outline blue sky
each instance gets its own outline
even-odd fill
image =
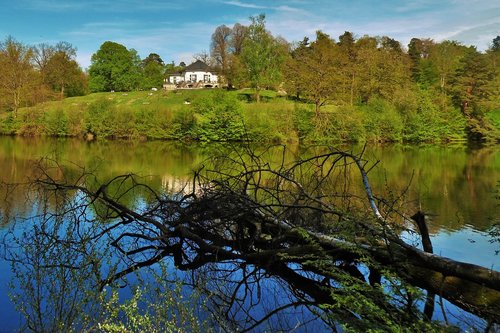
[[[480,50],[485,50],[494,37],[500,34],[500,0],[412,0],[408,1],[384,0],[187,0],[180,1],[105,0],[0,0],[0,37],[2,41],[9,35],[26,44],[69,42],[78,48],[77,61],[85,68],[90,65],[90,57],[106,40],[114,41],[137,50],[142,59],[152,52],[159,53],[165,62],[176,61],[191,62],[193,54],[209,50],[211,35],[217,26],[223,24],[230,26],[237,22],[247,25],[250,16],[266,13],[267,28],[275,35],[279,35],[290,41],[299,41],[305,36],[313,37],[316,30],[321,30],[336,38],[345,31],[352,31],[356,36],[371,35],[386,35],[407,44],[412,37],[432,38],[438,41],[446,39],[456,40],[467,45],[475,45]]]

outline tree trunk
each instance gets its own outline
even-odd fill
[[[356,74],[352,73],[351,78],[350,96],[350,105],[353,106],[354,96],[354,83],[355,75]]]
[[[315,111],[316,117],[319,117],[320,114],[321,102],[318,98],[315,102]]]
[[[255,90],[255,97],[256,103],[260,103],[260,92],[261,88],[260,87],[256,87]]]
[[[64,98],[65,87],[64,82],[61,84],[60,97],[60,99],[63,100]]]

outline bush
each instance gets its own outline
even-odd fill
[[[366,139],[370,141],[392,141],[394,142],[402,140],[403,122],[399,114],[396,110],[395,107],[384,100],[379,98],[376,98],[369,101],[367,105],[360,107],[365,120],[364,125],[366,133]]]
[[[68,117],[66,113],[62,108],[52,109],[47,111],[44,116],[45,132],[46,135],[62,137],[68,135]]]
[[[338,129],[337,130],[336,137],[342,141],[354,142],[358,142],[366,140],[366,131],[364,125],[364,116],[360,109],[355,107],[349,106],[344,106],[337,109],[332,115],[333,119],[332,122],[332,126]]]
[[[420,92],[417,110],[413,112],[409,112],[404,115],[405,120],[404,123],[403,136],[405,140],[418,142],[427,141],[443,141],[455,139],[463,139],[465,134],[465,120],[460,111],[452,107],[439,109],[438,104],[432,100],[429,92],[424,90]]]
[[[20,123],[19,127],[15,133],[22,136],[38,136],[42,135],[45,131],[44,122],[44,110],[41,108],[35,107],[28,109],[23,109],[22,111],[18,111],[18,115],[15,121]]]
[[[13,112],[9,112],[6,116],[1,118],[0,121],[0,133],[2,134],[9,135],[16,134],[19,124],[19,122],[16,122],[14,117]]]
[[[85,128],[87,133],[91,133],[97,137],[105,138],[107,137],[111,137],[114,135],[113,130],[113,114],[117,111],[113,101],[101,98],[89,104],[85,118]]]
[[[85,133],[85,127],[84,120],[85,110],[80,107],[75,108],[67,110],[66,114],[67,120],[67,135],[75,137],[83,137]]]
[[[196,138],[202,141],[228,141],[243,140],[245,133],[245,129],[241,112],[241,108],[239,103],[233,96],[228,94],[221,90],[215,90],[212,94],[205,98],[201,98],[194,101],[193,106],[196,114],[195,119],[196,126],[195,131]]]
[[[312,133],[314,129],[314,125],[313,120],[315,114],[311,104],[309,105],[296,103],[294,109],[293,114],[293,118],[294,126],[296,129],[299,139],[304,139],[308,137]]]

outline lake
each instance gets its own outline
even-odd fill
[[[384,196],[393,193],[399,193],[406,189],[404,208],[410,215],[420,209],[428,214],[428,224],[434,248],[434,253],[454,259],[500,270],[499,250],[500,243],[494,242],[488,233],[493,225],[500,222],[499,198],[500,184],[500,147],[471,148],[461,144],[437,145],[400,145],[370,145],[366,147],[365,159],[380,162],[369,174],[374,191]],[[71,139],[59,139],[0,137],[0,212],[1,232],[6,232],[13,217],[30,215],[33,208],[25,199],[26,195],[21,188],[14,189],[4,184],[25,183],[35,174],[36,162],[43,158],[49,158],[61,164],[94,172],[101,182],[114,176],[131,172],[143,176],[151,187],[158,190],[178,190],[190,179],[194,170],[207,161],[215,154],[231,148],[229,144],[183,144],[175,142],[145,142],[105,141],[87,142]],[[2,261],[0,265],[2,272],[0,280],[0,332],[10,332],[19,326],[20,318],[11,305],[8,297],[9,265]],[[286,158],[290,160],[322,148],[290,145]],[[360,152],[362,147],[343,147],[341,148]],[[411,241],[418,243],[418,238],[414,237]]]

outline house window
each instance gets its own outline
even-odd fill
[[[210,81],[210,74],[204,74],[204,81],[205,83],[209,83]]]
[[[196,74],[190,74],[190,81],[192,82],[196,82],[197,77]]]

